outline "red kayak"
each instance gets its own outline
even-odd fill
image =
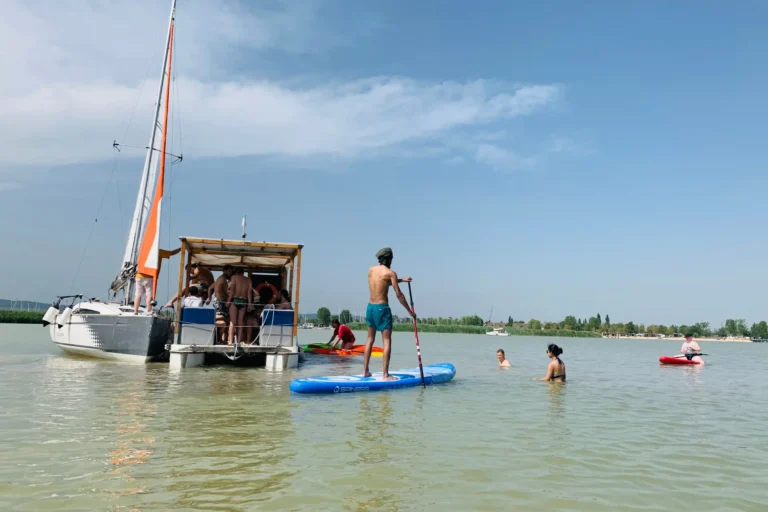
[[[351,350],[331,349],[328,344],[311,344],[303,347],[305,351],[317,354],[343,356],[359,356],[364,355],[365,345],[354,345]],[[382,347],[372,346],[372,357],[380,357],[383,355],[383,351]]]
[[[684,357],[677,357],[663,356],[658,359],[661,364],[680,365],[697,365],[701,364],[700,361],[693,360],[689,360]]]

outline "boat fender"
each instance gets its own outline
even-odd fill
[[[266,287],[270,288],[272,292],[272,296],[270,300],[266,303],[273,304],[277,298],[278,292],[277,288],[273,285],[272,284],[265,281],[257,286],[255,290],[258,294],[262,288]]]
[[[57,326],[60,328],[64,326],[64,325],[68,323],[72,313],[72,309],[71,307],[67,307],[62,313],[62,314],[58,316],[57,321]]]
[[[57,308],[53,307],[49,307],[42,319],[42,323],[44,327],[46,327],[55,321],[57,316],[59,312]]]

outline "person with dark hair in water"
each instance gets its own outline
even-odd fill
[[[546,353],[551,360],[548,367],[546,376],[542,378],[534,378],[533,380],[566,382],[566,367],[559,356],[563,353],[563,349],[555,344],[550,344],[547,349]]]
[[[510,362],[506,359],[504,350],[500,348],[500,349],[497,350],[497,357],[499,361],[499,366],[502,367],[510,367]]]

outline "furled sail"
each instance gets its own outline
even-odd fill
[[[165,93],[164,98],[164,111],[162,125],[162,130],[159,173],[157,177],[157,183],[154,193],[154,197],[141,243],[137,270],[141,275],[153,278],[153,289],[152,296],[155,298],[160,266],[160,254],[159,243],[163,193],[164,193],[164,179],[166,159],[168,116],[171,82],[171,72],[173,37],[173,22],[171,22],[167,58],[166,72],[164,76]]]
[[[165,138],[167,123],[167,113],[170,84],[170,65],[176,1],[172,0],[171,9],[163,64],[151,132],[138,193],[129,231],[121,267],[110,288],[115,294],[122,290],[126,290],[124,299],[126,303],[131,302],[134,288],[133,279],[138,269],[142,266],[141,247],[146,236],[146,231],[150,226],[151,209],[156,212],[155,236],[159,235],[160,204],[155,205],[157,198],[153,201],[153,187],[159,163],[165,160]],[[160,198],[162,198],[162,184],[165,177],[158,177]],[[161,108],[165,113],[165,121],[159,122]],[[162,141],[162,149],[157,147],[157,141]],[[160,268],[155,263],[154,267]]]

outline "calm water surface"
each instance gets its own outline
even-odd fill
[[[531,381],[546,370],[545,348],[553,339],[423,334],[421,341],[424,363],[451,362],[457,366],[457,378],[448,385],[376,393],[310,397],[291,395],[287,385],[296,376],[360,373],[362,360],[335,361],[323,356],[310,356],[301,368],[276,375],[260,369],[213,367],[173,372],[164,364],[137,366],[67,356],[50,343],[41,326],[0,325],[0,511],[310,510],[514,510],[654,511],[663,510],[768,510],[768,388],[764,374],[768,344],[700,343],[709,356],[705,368],[659,367],[657,356],[676,353],[681,342],[561,339],[569,375],[567,385]],[[415,367],[415,348],[411,334],[395,334],[392,368]],[[331,331],[300,331],[301,343],[327,341]],[[499,371],[494,352],[503,346],[513,366]],[[373,371],[380,371],[380,359],[373,358]]]

